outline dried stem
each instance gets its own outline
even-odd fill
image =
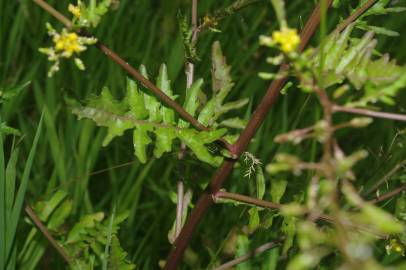
[[[258,247],[252,251],[251,251],[246,254],[232,260],[213,269],[214,270],[224,270],[232,268],[232,267],[241,263],[248,260],[249,259],[264,252],[273,248],[280,245],[281,244],[281,240],[277,240],[275,241],[269,242]]]
[[[70,257],[65,251],[58,243],[53,237],[47,228],[41,221],[35,213],[31,208],[30,206],[26,205],[25,207],[25,211],[26,213],[35,225],[42,233],[47,239],[48,241],[61,256],[69,266],[72,262],[72,260]]]
[[[349,107],[341,106],[337,105],[333,105],[333,111],[336,112],[343,112],[347,113],[363,115],[376,118],[380,118],[393,120],[398,121],[402,121],[406,122],[406,115],[402,114],[389,113],[385,112],[381,112],[364,109]]]

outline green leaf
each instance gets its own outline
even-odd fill
[[[357,25],[358,28],[367,31],[371,31],[377,34],[380,34],[393,37],[399,36],[399,33],[395,31],[387,29],[387,28],[375,26],[369,25]]]
[[[293,246],[293,242],[296,234],[296,229],[297,217],[288,216],[286,217],[285,217],[281,227],[281,231],[285,234],[285,239],[282,252],[285,256],[286,255],[289,249]]]
[[[263,199],[265,192],[266,187],[265,183],[265,179],[262,168],[261,166],[257,166],[256,175],[256,186],[257,198],[259,199]]]
[[[287,180],[281,179],[272,179],[271,182],[271,189],[270,191],[272,202],[276,203],[280,203],[281,198],[282,198],[285,193],[287,185]]]
[[[67,244],[72,243],[79,241],[82,237],[82,235],[87,234],[87,230],[95,227],[97,223],[103,220],[105,216],[103,212],[97,212],[99,213],[89,214],[81,217],[80,221],[74,225],[74,226],[68,234],[66,242]]]
[[[111,251],[108,260],[108,268],[106,269],[113,270],[119,269],[126,270],[131,270],[136,268],[136,266],[129,261],[128,262],[127,256],[127,252],[124,251],[120,245],[120,243],[118,237],[114,234],[113,233],[111,240]]]
[[[104,126],[108,128],[106,137],[103,142],[103,146],[108,145],[112,139],[118,136],[122,136],[126,130],[133,129],[133,135],[134,155],[144,164],[147,160],[147,148],[153,141],[151,136],[155,134],[155,145],[153,153],[155,157],[159,158],[165,153],[172,151],[173,141],[178,138],[186,144],[195,154],[198,159],[213,165],[218,165],[222,158],[211,155],[204,145],[211,143],[220,138],[226,133],[226,129],[215,129],[211,131],[207,131],[199,132],[193,129],[187,127],[190,125],[181,121],[176,121],[174,110],[163,105],[154,97],[146,93],[141,93],[138,88],[135,82],[127,78],[127,92],[124,100],[116,100],[111,94],[108,88],[104,87],[100,96],[92,96],[84,106],[76,105],[72,102],[73,107],[72,112],[77,115],[79,119],[84,118],[92,119],[99,126]],[[198,80],[189,90],[188,95],[185,101],[185,107],[190,113],[194,114],[199,106],[198,97],[204,80]],[[176,99],[171,88],[166,65],[162,63],[157,80],[157,86],[167,95],[171,98]],[[149,78],[145,67],[141,65],[140,69],[141,73],[144,77]],[[213,100],[213,110],[207,116],[206,122],[213,117],[215,102]]]
[[[195,116],[197,110],[200,104],[199,105],[198,96],[200,91],[201,93],[201,88],[203,84],[203,79],[197,79],[186,92],[186,98],[183,106],[184,108],[190,115]],[[182,119],[180,119],[179,122],[178,126],[181,128],[185,128],[189,127],[190,124]]]
[[[367,205],[363,206],[361,210],[362,215],[361,218],[365,223],[374,227],[383,233],[394,234],[403,232],[405,228],[403,225],[392,216],[383,210],[375,206],[367,204]]]
[[[156,139],[156,144],[154,150],[154,156],[157,158],[161,157],[163,153],[172,151],[172,144],[173,140],[177,137],[175,128],[170,126],[168,127],[159,127],[155,129]]]
[[[73,201],[71,200],[64,200],[52,214],[49,219],[47,226],[50,230],[55,231],[62,225],[63,225],[65,221],[71,213],[73,206]]]
[[[17,228],[18,223],[21,215],[21,212],[25,198],[25,194],[28,186],[28,182],[31,172],[32,166],[37,149],[39,138],[41,134],[43,117],[44,114],[42,113],[32,145],[21,177],[19,188],[15,197],[14,205],[12,210],[11,217],[7,222],[8,228],[6,238],[4,242],[6,243],[6,257],[8,257],[10,252],[12,252],[12,248],[13,242]],[[0,147],[3,147],[1,142]],[[2,156],[0,152],[0,158]]]
[[[9,126],[4,122],[1,122],[0,124],[0,128],[1,132],[5,135],[9,135],[20,136],[22,135],[20,131],[17,129],[13,128]]]
[[[216,130],[199,132],[197,135],[197,139],[201,141],[204,144],[208,144],[213,142],[217,140],[225,135],[227,131],[226,129],[222,128],[223,129],[218,129]]]
[[[210,126],[215,122],[213,121],[216,107],[216,98],[212,98],[214,99],[209,100],[202,110],[199,115],[198,120],[202,125],[206,126]]]
[[[247,123],[247,121],[239,118],[237,117],[233,118],[231,118],[223,120],[220,124],[220,125],[225,126],[231,128],[240,129],[244,129],[246,127]]]
[[[65,200],[68,195],[69,194],[65,191],[63,190],[59,190],[44,204],[44,208],[42,209],[41,210],[38,216],[43,222],[48,221],[48,219],[54,210],[58,208],[61,203]]]
[[[250,242],[247,236],[245,235],[241,235],[241,234],[237,236],[237,247],[235,257],[237,258],[247,254],[250,252]],[[249,270],[253,269],[251,267],[250,261],[246,261],[237,265],[236,268],[238,270]]]
[[[134,152],[137,157],[140,161],[142,163],[146,163],[147,159],[146,148],[148,144],[152,142],[151,138],[149,137],[148,132],[153,130],[153,127],[149,125],[140,125],[135,128],[133,132],[133,140]]]
[[[178,130],[177,135],[193,152],[199,160],[201,160],[214,166],[218,166],[221,163],[222,159],[221,157],[216,157],[211,155],[200,139],[196,131],[192,130],[185,129],[183,130]]]
[[[102,16],[106,14],[108,11],[113,1],[111,0],[103,0],[99,1],[95,0],[90,0],[89,6],[82,2],[80,1],[79,0],[78,6],[80,10],[81,15],[80,15],[79,19],[76,18],[73,20],[74,24],[80,27],[97,27],[101,20]]]
[[[132,80],[128,78],[127,79],[127,96],[126,96],[128,104],[132,114],[135,118],[136,119],[144,119],[148,116],[148,112],[145,105],[144,101],[143,94],[139,92],[137,84]]]
[[[214,95],[217,96],[217,104],[221,104],[229,93],[234,85],[231,78],[230,71],[231,67],[227,65],[226,60],[221,49],[220,43],[219,41],[215,41],[212,46],[212,86]]]
[[[255,207],[253,207],[248,210],[249,218],[249,224],[248,226],[251,232],[255,231],[259,226],[260,222],[259,214],[258,213],[258,209]]]

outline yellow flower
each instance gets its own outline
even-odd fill
[[[76,33],[70,33],[66,31],[64,31],[60,34],[58,34],[54,36],[53,40],[55,44],[55,47],[56,51],[63,51],[63,56],[69,58],[74,53],[78,53],[84,50],[83,46],[79,43],[78,37]]]
[[[281,31],[277,31],[273,32],[272,37],[273,42],[278,45],[283,52],[288,53],[293,52],[297,48],[300,43],[300,38],[298,34],[296,29],[291,29],[286,27],[286,28],[281,29]]]
[[[71,4],[69,4],[68,8],[69,12],[71,12],[76,18],[80,18],[81,14],[80,8],[77,6],[75,6]]]

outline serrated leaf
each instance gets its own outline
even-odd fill
[[[81,234],[86,234],[86,230],[90,228],[94,228],[98,222],[99,222],[104,219],[104,214],[103,212],[99,212],[97,213],[91,214],[83,216],[78,223],[76,223],[69,233],[67,237],[66,243],[72,243],[77,241],[81,239]]]
[[[213,92],[217,97],[217,101],[220,105],[222,103],[234,85],[231,78],[230,71],[231,68],[226,64],[226,60],[221,49],[220,43],[219,41],[215,41],[212,46],[212,86]]]
[[[140,161],[142,163],[146,163],[147,159],[146,149],[147,147],[152,141],[148,134],[148,131],[152,131],[153,127],[149,125],[140,125],[135,128],[133,132],[133,140],[134,152],[136,156]]]
[[[84,2],[79,2],[80,16],[77,22],[78,26],[83,27],[97,27],[100,22],[102,17],[107,12],[109,8],[112,3],[112,0],[103,0],[98,2],[98,4],[96,0],[91,0],[88,6]],[[75,19],[74,22],[76,22]]]
[[[224,136],[227,132],[227,130],[223,128],[221,129],[220,129],[209,131],[204,131],[197,134],[198,140],[199,140],[204,144],[208,144],[213,142]]]
[[[190,115],[195,116],[197,108],[200,106],[198,96],[200,91],[201,93],[201,88],[203,84],[203,79],[197,79],[186,92],[186,96],[185,101],[183,106],[184,108]],[[184,128],[189,127],[190,124],[182,119],[179,120],[179,125],[177,125],[181,128]]]
[[[139,92],[137,84],[132,80],[128,78],[127,79],[127,94],[126,99],[132,114],[135,118],[136,119],[144,119],[148,116],[148,112],[145,106],[143,95],[144,94]]]
[[[114,137],[123,135],[126,130],[133,129],[133,133],[134,155],[144,164],[147,160],[147,148],[153,141],[150,135],[155,135],[155,147],[153,153],[155,157],[160,158],[164,153],[172,151],[173,140],[177,138],[183,141],[195,153],[196,157],[205,162],[216,165],[220,162],[222,158],[213,156],[209,153],[204,144],[211,143],[218,139],[226,133],[226,129],[216,129],[212,131],[207,131],[199,132],[193,129],[189,129],[187,123],[180,122],[177,128],[176,123],[174,110],[163,105],[154,97],[146,93],[141,93],[134,81],[127,79],[127,93],[125,98],[121,101],[114,99],[109,90],[105,87],[102,91],[100,96],[94,96],[90,98],[86,106],[78,106],[72,103],[74,107],[72,112],[77,115],[79,119],[84,118],[92,119],[99,126],[104,126],[108,128],[107,135],[102,144],[106,146]],[[193,115],[199,105],[197,98],[203,81],[199,80],[190,88],[190,92],[184,104]],[[162,63],[157,80],[157,85],[165,94],[175,100],[175,97],[170,86],[166,65]],[[145,66],[140,66],[142,76],[148,77]],[[212,118],[212,112],[207,119]]]
[[[132,270],[136,268],[136,266],[129,261],[128,262],[127,256],[127,252],[124,251],[121,246],[118,238],[114,233],[111,238],[111,248],[108,260],[108,268],[106,269],[113,270],[119,269],[122,270]]]
[[[247,104],[248,104],[249,100],[248,98],[244,98],[236,101],[226,103],[222,105],[221,106],[220,108],[216,110],[216,114],[224,114],[230,111],[230,110],[239,109],[243,107]]]
[[[222,159],[223,158],[212,156],[204,145],[198,137],[196,131],[187,129],[182,129],[184,130],[178,130],[177,132],[177,136],[191,149],[198,159],[215,166],[217,166],[221,163]]]
[[[243,129],[246,127],[247,123],[247,121],[243,119],[236,117],[234,118],[232,118],[226,119],[221,122],[220,121],[220,125],[225,126],[231,128],[239,129]]]
[[[209,100],[202,110],[199,115],[198,120],[201,124],[205,126],[209,126],[212,125],[216,107],[216,99],[214,98],[210,100]]]
[[[172,149],[172,144],[173,140],[177,137],[176,133],[176,129],[173,127],[158,127],[155,129],[156,139],[156,144],[154,150],[154,156],[158,158],[162,156],[162,154],[166,152],[170,152]]]

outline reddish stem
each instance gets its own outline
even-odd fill
[[[168,257],[164,270],[174,270],[183,256],[185,250],[195,229],[208,209],[213,203],[211,195],[219,191],[225,181],[232,171],[234,165],[237,160],[225,160],[212,179],[209,185],[200,197],[188,220],[176,241],[173,248]],[[233,147],[232,151],[239,158],[263,122],[271,107],[277,99],[279,93],[287,79],[282,78],[272,82],[260,104],[254,112],[251,119]],[[300,46],[300,51],[304,48],[316,30],[320,20],[320,7],[318,4],[313,11],[301,34],[301,38],[302,42]],[[285,71],[288,67],[285,63],[281,68],[281,72]],[[327,0],[327,6],[331,6],[332,0]]]

